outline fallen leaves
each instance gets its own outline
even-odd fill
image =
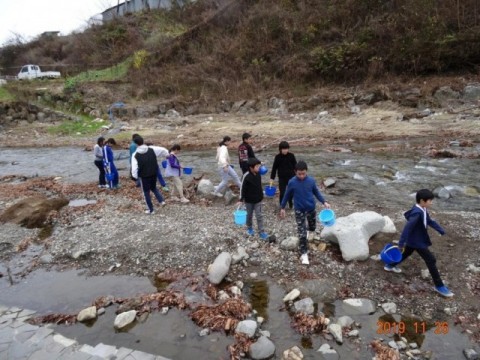
[[[375,356],[376,360],[400,360],[400,355],[398,351],[398,350],[389,347],[389,346],[382,344],[379,340],[375,340],[370,344],[375,352]]]
[[[251,305],[240,299],[230,299],[225,301],[225,302],[215,306],[201,305],[194,311],[190,315],[193,321],[199,326],[203,328],[208,328],[215,331],[224,331],[228,332],[230,329],[235,328],[239,321],[245,319],[251,310]]]
[[[292,322],[292,327],[298,332],[303,335],[317,333],[321,332],[326,329],[328,323],[328,319],[321,315],[312,316],[314,315],[308,315],[304,313],[298,313],[294,315]]]

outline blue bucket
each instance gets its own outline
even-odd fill
[[[335,214],[333,210],[329,209],[324,209],[319,213],[318,218],[322,225],[327,227],[332,226],[335,224]]]
[[[265,186],[265,195],[268,197],[274,197],[276,193],[276,187],[274,186],[267,186],[269,185]]]
[[[400,262],[402,258],[402,253],[399,248],[399,247],[389,243],[383,249],[380,254],[380,256],[383,262],[388,265]]]
[[[234,218],[235,224],[240,226],[246,224],[247,212],[248,211],[239,208],[238,209],[234,211]]]
[[[167,160],[163,160],[161,163],[162,166],[165,170],[167,167]]]
[[[259,171],[260,175],[264,175],[267,174],[268,170],[268,168],[266,166],[262,165],[261,167],[260,165]]]
[[[114,178],[113,173],[106,173],[105,176],[107,182],[109,182],[113,181]]]
[[[188,175],[192,174],[193,168],[191,167],[184,167],[183,169],[183,173],[187,175]]]

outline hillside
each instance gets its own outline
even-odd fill
[[[291,0],[202,0],[183,8],[170,11],[152,10],[119,18],[103,25],[95,25],[83,32],[65,37],[39,39],[27,44],[12,44],[0,49],[0,65],[3,73],[15,74],[23,63],[47,64],[45,69],[56,68],[68,77],[88,71],[108,68],[115,75],[106,80],[129,84],[131,97],[141,99],[154,97],[179,98],[184,100],[235,99],[252,97],[267,93],[286,94],[290,96],[306,95],[312,88],[335,84],[352,85],[379,82],[391,82],[392,79],[451,74],[476,76],[480,60],[480,9],[476,1],[450,1],[436,2],[428,0],[341,0],[337,1]],[[67,89],[74,90],[79,81],[66,79]],[[119,72],[118,66],[127,68],[125,72]]]

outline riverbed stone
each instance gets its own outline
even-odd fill
[[[314,304],[312,299],[310,298],[306,298],[295,302],[294,305],[295,310],[298,314],[300,312],[304,313],[308,315],[312,315],[314,312]]]
[[[82,322],[88,321],[96,318],[97,316],[97,311],[96,306],[91,306],[80,311],[77,316],[77,321]]]
[[[275,353],[275,346],[271,340],[264,336],[260,336],[260,337],[256,342],[251,345],[249,351],[249,355],[251,359],[258,360],[269,359],[273,357]]]
[[[116,316],[114,323],[114,327],[117,329],[121,329],[130,324],[135,320],[137,312],[134,310],[129,310],[131,311],[124,312]]]
[[[214,196],[213,194],[214,190],[214,186],[211,180],[207,179],[201,179],[198,184],[197,187],[197,193],[196,191],[197,196],[210,199],[215,197]]]
[[[238,323],[235,332],[244,334],[251,338],[254,337],[258,325],[256,321],[252,320],[243,320]]]
[[[281,360],[300,360],[304,358],[304,356],[301,350],[298,346],[293,346],[292,348],[288,349],[283,352]]]
[[[366,315],[375,313],[377,306],[376,302],[372,300],[360,298],[356,298],[352,299],[347,299],[343,300],[342,304],[345,311],[352,315]]]
[[[318,352],[322,355],[322,359],[329,360],[337,360],[340,358],[338,354],[335,349],[334,349],[327,343],[324,344],[323,343],[317,351]]]
[[[208,280],[213,284],[218,284],[222,281],[229,271],[231,263],[232,257],[230,253],[226,252],[221,252],[223,253],[219,254],[212,264],[208,267]]]
[[[328,325],[327,329],[337,342],[338,343],[343,343],[342,328],[340,325],[333,323]]]
[[[466,359],[471,360],[479,360],[480,358],[479,354],[473,349],[465,349],[464,348],[463,353]]]
[[[386,314],[395,314],[397,311],[397,306],[395,303],[391,302],[387,303],[380,304],[382,308]]]
[[[337,319],[336,323],[342,327],[350,327],[354,322],[354,320],[349,316],[342,316]]]
[[[371,237],[382,230],[385,225],[385,220],[383,216],[373,211],[366,211],[351,214],[345,217],[338,218],[333,226],[324,228],[321,233],[321,237],[331,242],[339,244],[343,259],[346,261],[359,260],[366,260],[369,256],[369,249],[368,242]]]
[[[232,264],[234,265],[240,262],[245,259],[249,259],[249,255],[248,254],[243,246],[239,246],[237,247],[237,251],[236,253],[232,255]]]
[[[296,289],[291,290],[283,299],[284,302],[293,301],[300,296],[300,292],[299,290],[295,288]]]
[[[297,250],[299,245],[299,238],[295,236],[291,236],[286,238],[280,242],[280,248],[284,250]]]
[[[463,93],[463,98],[466,100],[477,101],[480,97],[480,83],[473,83],[466,86],[465,87]]]
[[[449,190],[444,187],[437,187],[433,190],[433,194],[438,198],[443,199],[449,199],[451,196],[451,192],[450,194]]]

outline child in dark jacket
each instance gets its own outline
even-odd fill
[[[291,178],[295,176],[295,166],[297,162],[294,154],[288,151],[290,147],[288,141],[282,141],[279,145],[279,153],[275,156],[271,172],[271,180],[274,180],[278,170],[278,179],[280,194],[279,201],[281,205],[283,199],[288,182]],[[293,206],[292,199],[289,199],[288,202],[291,209]]]
[[[257,158],[250,158],[248,161],[248,173],[245,174],[242,179],[242,184],[240,192],[240,201],[245,203],[247,214],[247,234],[250,236],[254,235],[253,224],[253,213],[255,212],[260,239],[268,240],[268,234],[264,232],[263,221],[262,208],[263,192],[260,173],[259,175],[259,170],[261,163]]]
[[[309,265],[308,252],[308,245],[307,241],[311,238],[310,234],[313,234],[316,228],[315,198],[324,205],[325,208],[330,208],[330,204],[325,201],[316,184],[314,178],[307,176],[308,167],[304,161],[299,161],[295,167],[295,172],[296,176],[289,181],[287,187],[286,192],[281,203],[280,217],[285,218],[285,208],[287,201],[293,197],[295,212],[295,217],[297,225],[297,229],[300,240],[301,264]],[[306,221],[308,224],[308,233],[307,230]]]
[[[390,265],[385,265],[384,270],[397,273],[402,271],[396,265],[400,264],[406,259],[415,251],[420,255],[425,262],[435,285],[434,290],[446,297],[451,297],[454,295],[444,284],[441,278],[438,270],[436,266],[436,259],[433,253],[427,248],[432,245],[428,232],[428,225],[444,236],[445,231],[438,223],[431,219],[427,211],[432,204],[435,195],[428,189],[420,189],[416,195],[416,204],[408,211],[404,213],[407,223],[402,232],[399,243],[399,248],[403,250],[401,262]]]

